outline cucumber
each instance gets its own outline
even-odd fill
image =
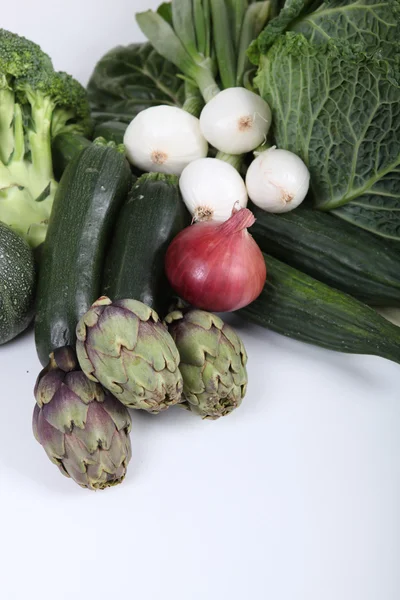
[[[191,217],[182,200],[176,176],[156,173],[142,175],[136,182],[120,212],[107,258],[103,284],[103,293],[113,300],[132,298],[140,301],[150,306],[162,315],[167,312],[173,295],[165,274],[164,265],[166,250],[174,237],[191,222]]]
[[[38,286],[35,337],[37,351],[41,364],[47,364],[49,353],[58,347],[75,344],[75,329],[78,321],[100,294],[101,282],[106,247],[119,209],[126,197],[131,183],[131,173],[124,155],[114,147],[93,143],[72,160],[63,175],[56,193],[42,254]]]
[[[108,121],[96,125],[94,132],[94,138],[102,137],[108,141],[112,141],[119,145],[123,143],[124,134],[127,128],[128,124],[117,121]]]
[[[400,363],[400,329],[382,317],[373,309],[348,295],[334,289],[268,255],[264,255],[268,271],[266,284],[260,296],[252,303],[238,312],[242,317],[260,325],[289,337],[329,349],[349,353],[376,355]]]
[[[57,180],[59,180],[70,161],[74,158],[85,148],[91,144],[90,140],[79,134],[75,133],[60,133],[52,140],[52,153],[54,173]]]
[[[291,212],[280,214],[268,213],[251,204],[249,207],[256,217],[256,222],[250,230],[262,251],[271,255],[331,286],[349,294],[366,303],[377,306],[400,306],[400,250],[391,243],[336,218],[331,215],[302,206]]]
[[[5,224],[0,221],[0,344],[4,344],[14,338],[28,327],[33,317],[34,309],[34,300],[36,277],[34,257],[32,250],[22,237]]]

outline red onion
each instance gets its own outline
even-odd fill
[[[197,223],[186,228],[175,237],[168,249],[166,256],[166,273],[172,287],[184,300],[201,309],[217,312],[234,311],[246,306],[258,297],[262,290],[266,279],[266,266],[261,250],[247,230],[256,220],[250,210],[245,208],[237,211],[224,223],[210,221]]]

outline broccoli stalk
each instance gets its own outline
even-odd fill
[[[70,131],[88,135],[90,131],[89,109],[85,90],[69,75],[54,71],[49,57],[34,43],[4,30],[0,30],[0,219],[19,233],[34,247],[44,241],[57,185],[54,177],[51,148],[52,139],[59,133]]]

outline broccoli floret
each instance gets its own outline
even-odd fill
[[[34,43],[13,33],[0,29],[0,219],[17,231],[34,247],[44,241],[57,184],[54,178],[51,150],[51,141],[57,134],[70,131],[89,136],[91,129],[90,113],[85,89],[68,74],[54,71],[51,59]]]

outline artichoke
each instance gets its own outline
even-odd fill
[[[169,330],[176,344],[181,357],[180,370],[182,374],[184,384],[183,388],[184,406],[193,412],[207,419],[215,419],[228,414],[241,404],[242,399],[246,393],[247,381],[247,373],[246,369],[247,355],[241,340],[232,328],[215,315],[201,310],[192,309],[185,312],[175,311],[169,314],[166,319]]]
[[[36,439],[44,448],[50,460],[58,466],[62,474],[73,479],[81,486],[94,490],[101,489],[120,483],[124,479],[131,454],[130,434],[131,420],[127,409],[103,389],[99,384],[89,380],[79,368],[75,351],[70,347],[63,347],[51,354],[48,366],[39,374],[35,388],[36,403],[33,415],[33,429]]]
[[[114,302],[104,296],[97,300],[79,322],[77,328],[77,354],[81,368],[92,381],[99,382],[124,404],[132,408],[145,410],[152,413],[157,413],[181,401],[183,383],[179,368],[179,354],[172,338],[154,310],[139,301],[127,299]]]

